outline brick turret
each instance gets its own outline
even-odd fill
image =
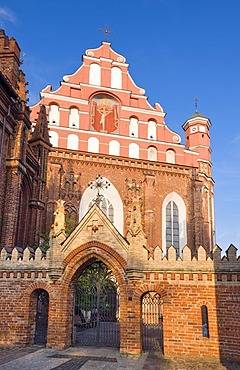
[[[195,151],[199,153],[201,159],[205,160],[210,161],[210,156],[211,152],[210,145],[210,134],[209,129],[210,131],[211,124],[210,120],[206,117],[198,112],[195,112],[182,126],[185,132],[186,149]]]
[[[213,191],[214,183],[212,177],[212,166],[210,158],[211,154],[210,141],[210,132],[211,122],[208,118],[196,111],[182,126],[185,132],[186,149],[200,154],[197,160],[198,164],[198,169],[195,180],[193,181],[194,195],[194,211],[193,215],[194,233],[194,243],[196,249],[201,245],[204,245],[208,253],[211,251],[215,242],[215,233],[213,199]]]
[[[0,33],[0,69],[2,72],[8,79],[14,88],[16,89],[18,84],[19,76],[19,67],[21,63],[20,60],[20,49],[16,41],[13,37],[9,39],[7,35],[5,33],[1,28]]]

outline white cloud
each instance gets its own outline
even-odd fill
[[[230,144],[235,144],[240,142],[240,133],[236,135],[230,142]]]
[[[0,26],[2,26],[6,23],[4,22],[9,22],[15,24],[16,22],[16,17],[14,13],[9,9],[8,8],[0,7]]]

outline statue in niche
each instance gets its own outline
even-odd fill
[[[95,130],[100,132],[107,133],[111,133],[115,131],[118,127],[118,111],[116,101],[105,96],[100,95],[99,99],[98,97],[93,100],[92,109],[92,125]]]

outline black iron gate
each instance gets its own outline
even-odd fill
[[[143,349],[161,349],[163,352],[163,324],[162,305],[162,301],[161,297],[158,293],[154,292],[147,292],[142,298],[142,329],[143,345]]]
[[[105,346],[117,347],[120,345],[119,324],[119,298],[117,282],[114,276],[104,263],[100,261],[96,261],[83,271],[77,282],[75,289],[74,322],[73,340],[74,344]]]
[[[41,290],[38,294],[37,298],[36,317],[35,332],[34,343],[37,344],[41,345],[46,344],[47,340],[48,317],[49,301],[49,297],[48,293],[44,290]]]

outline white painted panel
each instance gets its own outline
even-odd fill
[[[135,143],[131,143],[129,146],[129,157],[132,158],[137,158],[138,160],[139,156],[139,145]]]
[[[68,135],[67,145],[67,149],[74,150],[78,150],[78,142],[79,140],[77,135],[75,134],[72,134]]]
[[[109,143],[109,153],[110,155],[114,155],[119,156],[120,154],[120,144],[119,142],[115,140],[111,140]]]
[[[113,67],[111,70],[111,87],[113,88],[122,89],[122,73],[121,69],[117,67]]]
[[[90,66],[89,83],[89,84],[101,86],[101,69],[100,65],[96,64],[97,63],[92,63]]]
[[[99,141],[98,139],[94,137],[90,137],[88,140],[88,152],[99,153]]]
[[[51,131],[49,132],[50,142],[53,146],[54,147],[58,147],[58,137],[59,137],[58,133],[54,131]]]
[[[175,164],[175,154],[174,150],[169,149],[169,150],[166,151],[166,162],[169,163]]]
[[[149,147],[148,150],[148,160],[155,161],[157,161],[157,149],[154,147]]]

